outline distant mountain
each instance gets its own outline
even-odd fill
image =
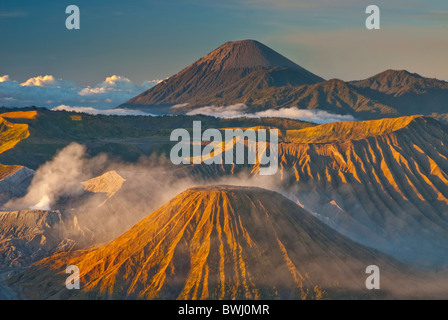
[[[232,96],[241,97],[254,88],[261,89],[270,87],[297,86],[317,83],[325,80],[320,77],[306,70],[258,41],[250,40],[227,42],[175,75],[126,102],[120,107],[165,106],[188,103],[192,105],[206,104],[214,102],[208,100],[210,96],[219,95],[221,91],[233,85]],[[238,86],[234,86],[238,81]]]
[[[354,86],[360,89],[360,93],[374,100],[380,101],[384,104],[396,109],[402,115],[408,115],[419,114],[428,115],[432,113],[448,113],[448,82],[435,79],[425,78],[415,73],[411,73],[405,70],[388,70],[364,80],[349,82]]]
[[[275,109],[297,107],[300,109],[319,110],[323,110],[330,113],[352,115],[356,118],[364,118],[368,119],[389,116],[398,116],[399,114],[397,110],[385,104],[361,94],[357,88],[341,80],[334,79],[313,84],[294,87],[290,86],[276,87],[269,87],[261,89],[248,87],[243,98],[239,98],[231,94],[233,88],[238,86],[239,81],[225,91],[219,93],[218,96],[223,98],[209,97],[209,101],[213,101],[217,105],[228,105],[236,102],[245,104],[249,106],[249,111],[256,111],[268,109]]]
[[[430,89],[448,89],[448,82],[435,79],[425,78],[416,73],[411,73],[405,70],[392,70],[390,69],[364,80],[354,81],[350,82],[354,85],[360,88],[368,88],[390,95],[397,97],[399,97],[405,94],[412,93],[421,94],[426,92]]]
[[[296,107],[300,109],[323,110],[337,114],[349,114],[359,119],[378,119],[383,117],[437,113],[442,114],[448,112],[448,82],[427,78],[405,71],[388,70],[365,80],[346,82],[336,79],[325,81],[264,45],[254,40],[242,40],[244,41],[227,42],[175,75],[124,103],[120,107],[139,109],[155,113],[186,113],[199,107],[214,105],[225,106],[241,103],[247,105],[247,113],[264,110]]]
[[[403,275],[409,276],[408,272],[397,263],[376,251],[368,249],[342,236],[278,193],[257,188],[225,186],[209,186],[189,189],[176,197],[113,241],[99,248],[55,255],[36,263],[21,276],[16,284],[23,287],[23,292],[27,298],[68,298],[213,299],[315,299],[330,297],[349,298],[358,297],[374,297],[376,293],[365,289],[365,267],[372,264],[381,266],[382,296],[389,294],[392,287],[398,287]],[[60,285],[66,265],[76,265],[80,269],[82,289],[70,292]]]

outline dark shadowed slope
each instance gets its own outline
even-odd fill
[[[219,97],[208,97],[209,101],[213,101],[213,104],[220,105],[225,105],[236,102],[248,105],[251,111],[255,111],[267,109],[275,109],[296,107],[300,109],[321,110],[336,114],[348,114],[352,115],[356,118],[380,118],[386,116],[398,116],[399,114],[397,110],[381,102],[370,98],[360,93],[357,88],[341,80],[335,79],[324,81],[312,85],[272,87],[260,88],[253,85],[247,85],[243,97],[238,97],[232,94],[234,87],[239,87],[239,82],[216,95]],[[257,83],[256,80],[251,83]],[[251,76],[255,77],[255,73]]]
[[[448,82],[430,78],[423,77],[415,73],[411,73],[405,70],[388,70],[364,80],[350,82],[359,89],[361,93],[370,98],[381,102],[398,110],[401,115],[408,115],[419,114],[428,115],[431,113],[448,113]]]

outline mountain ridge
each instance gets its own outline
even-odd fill
[[[389,94],[391,94],[397,97],[411,91],[415,93],[422,93],[423,90],[431,88],[437,88],[448,89],[448,81],[439,80],[434,78],[426,78],[416,73],[412,73],[406,70],[397,70],[389,69],[385,71],[363,80],[353,81],[348,82],[358,87],[363,88],[368,87],[375,90]]]
[[[325,80],[313,74],[259,42],[252,40],[227,42],[173,76],[122,104],[120,108],[138,109],[157,114],[185,114],[194,109],[206,106],[228,106],[238,104],[246,104],[247,114],[270,109],[293,108],[315,110],[323,110],[335,114],[350,115],[362,120],[376,119],[392,116],[403,116],[417,114],[446,113],[448,97],[448,82],[424,77],[404,70],[394,70],[390,69],[363,80],[345,82],[338,79]]]
[[[432,113],[447,113],[448,109],[448,82],[432,78],[426,78],[416,73],[412,73],[405,70],[392,70],[390,69],[364,80],[355,81],[351,81],[350,84],[358,88],[361,94],[372,99],[380,101],[398,111],[400,115],[424,114],[428,115]]]

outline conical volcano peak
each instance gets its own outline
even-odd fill
[[[364,279],[357,276],[363,272],[368,262],[382,265],[382,276],[387,277],[388,270],[392,271],[390,262],[375,252],[359,245],[331,229],[295,203],[276,192],[259,188],[218,185],[188,189],[148,216],[115,240],[103,246],[91,250],[53,256],[36,264],[20,280],[25,287],[30,279],[43,283],[42,288],[49,288],[58,270],[70,265],[77,265],[81,271],[82,290],[73,290],[77,298],[91,297],[102,298],[178,299],[279,299],[319,298],[334,290],[340,290],[341,286],[365,296]],[[53,295],[54,287],[48,291]]]
[[[197,64],[206,63],[214,64],[211,69],[215,71],[222,70],[226,70],[244,68],[254,69],[261,68],[290,68],[303,70],[303,68],[280,54],[261,43],[254,40],[242,40],[238,41],[230,41],[225,43],[205,56],[197,62]]]
[[[128,101],[120,107],[145,109],[146,106],[159,107],[164,113],[163,108],[181,104],[188,105],[187,109],[209,105],[229,105],[244,102],[244,97],[252,91],[276,87],[292,87],[318,83],[325,80],[308,71],[260,42],[253,40],[242,40],[225,43],[171,77]],[[173,110],[168,110],[169,113],[186,112],[186,109],[181,110],[177,108]],[[217,101],[221,99],[226,101]]]

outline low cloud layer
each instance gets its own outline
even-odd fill
[[[161,82],[159,80],[145,81],[140,85],[136,85],[129,79],[122,76],[113,75],[94,86],[79,86],[72,82],[56,78],[50,75],[32,77],[21,83],[12,79],[7,75],[2,75],[0,79],[0,106],[13,107],[36,106],[59,110],[81,112],[90,114],[119,115],[152,115],[138,110],[111,109]],[[355,120],[353,116],[332,114],[321,110],[303,110],[296,107],[262,111],[254,113],[248,113],[248,108],[245,104],[239,103],[234,105],[224,106],[207,106],[188,111],[186,115],[205,115],[225,118],[248,117],[275,117],[302,120],[320,123]],[[172,109],[182,109],[189,104],[180,104],[172,107]]]
[[[264,117],[276,117],[294,119],[309,121],[317,123],[325,123],[343,121],[354,121],[355,119],[352,115],[345,115],[333,114],[326,111],[320,110],[308,110],[298,109],[296,106],[291,108],[283,108],[276,110],[268,110],[256,113],[257,116]]]
[[[51,108],[61,105],[78,106],[88,107],[100,109],[105,109],[117,106],[138,94],[157,84],[159,80],[144,81],[141,85],[136,85],[129,79],[123,76],[113,75],[94,86],[79,86],[72,82],[57,78],[52,75],[42,75],[31,78],[21,83],[10,78],[9,74],[0,76],[0,106],[15,107],[31,106],[32,105]]]
[[[241,103],[229,106],[205,106],[188,112],[187,115],[197,115],[199,114],[225,118],[248,117],[268,117],[285,118],[299,120],[310,121],[318,124],[341,121],[355,121],[354,117],[350,115],[342,115],[334,114],[321,110],[308,110],[300,109],[296,107],[275,109],[271,109],[254,113],[247,113],[248,107],[244,104]]]
[[[102,110],[91,107],[87,107],[77,106],[73,107],[65,105],[61,105],[51,109],[57,111],[66,111],[73,112],[90,114],[95,115],[108,115],[131,116],[155,116],[149,113],[138,110],[126,109],[119,108],[115,109],[104,109]]]

